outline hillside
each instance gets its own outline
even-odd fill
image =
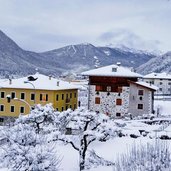
[[[138,67],[137,70],[139,72],[143,74],[145,74],[153,72],[166,72],[170,73],[171,71],[171,52],[168,52],[163,55],[161,55],[157,57],[153,58],[144,64]]]
[[[126,66],[135,67],[135,68],[145,63],[151,59],[155,57],[155,55],[140,51],[135,51],[128,49],[124,49],[105,47],[97,47],[91,44],[84,44],[72,45],[53,50],[41,53],[37,53],[29,51],[24,50],[21,48],[12,40],[5,34],[1,30],[0,33],[0,77],[7,77],[8,75],[21,76],[34,73],[36,68],[43,74],[47,74],[59,75],[72,72],[77,73],[90,69],[97,67],[115,63],[119,61]]]

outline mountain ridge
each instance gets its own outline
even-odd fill
[[[7,35],[0,31],[0,61],[2,61],[0,65],[0,73],[1,77],[5,77],[9,75],[20,76],[24,76],[30,74],[34,74],[36,68],[42,73],[47,75],[50,74],[57,76],[68,73],[73,72],[78,73],[90,69],[115,63],[119,61],[123,65],[136,68],[150,60],[156,57],[155,55],[144,52],[133,52],[120,49],[116,48],[95,46],[89,43],[83,43],[75,45],[70,45],[56,49],[40,53],[24,50],[20,47],[11,39]]]

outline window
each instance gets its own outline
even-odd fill
[[[66,94],[66,99],[68,99],[68,94]]]
[[[66,106],[66,111],[68,108],[68,106]]]
[[[5,92],[1,92],[1,98],[5,98]]]
[[[25,108],[22,106],[20,108],[20,112],[21,114],[24,113]]]
[[[160,82],[160,85],[162,85],[162,82]]]
[[[48,101],[48,94],[40,94],[40,101]]]
[[[57,93],[56,95],[56,101],[60,100],[59,99],[59,95]]]
[[[70,93],[70,98],[72,98],[72,93]]]
[[[35,99],[35,94],[33,93],[31,93],[31,100],[34,101]]]
[[[4,111],[4,105],[0,105],[0,111]]]
[[[62,112],[64,109],[64,107],[62,107]]]
[[[143,109],[143,104],[138,104],[138,109]]]
[[[76,104],[74,104],[74,109],[76,109]]]
[[[121,115],[121,113],[116,113],[116,117],[120,117]]]
[[[0,118],[0,122],[4,122],[4,118]]]
[[[12,92],[11,94],[11,98],[14,99],[15,97],[15,92]]]
[[[58,111],[58,108],[56,108],[56,111]]]
[[[107,86],[106,90],[108,91],[106,92],[111,92],[111,86]]]
[[[159,91],[162,91],[162,88],[159,88]]]
[[[138,95],[139,95],[143,96],[144,92],[144,90],[138,90]]]
[[[96,85],[96,91],[102,91],[103,87],[99,85]]]
[[[122,93],[122,87],[118,87],[118,88],[117,92],[120,93]]]
[[[62,94],[62,100],[64,100],[64,94]]]
[[[48,94],[46,94],[46,101],[48,101]]]
[[[138,98],[141,100],[143,100],[143,97],[141,96]]]
[[[74,93],[74,97],[76,98],[77,97],[77,93]]]
[[[40,101],[42,101],[43,97],[42,93],[41,95],[40,93]]]
[[[168,82],[168,85],[171,85],[171,82]]]
[[[116,99],[116,105],[122,105],[122,99]]]
[[[95,100],[95,104],[100,104],[100,97],[96,97]]]
[[[25,99],[25,93],[21,93],[21,97],[19,98],[24,99]]]
[[[15,107],[13,106],[11,106],[10,110],[11,112],[15,112]]]
[[[70,109],[72,109],[72,105],[70,105]]]

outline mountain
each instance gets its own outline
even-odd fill
[[[112,64],[118,62],[118,61],[122,63],[122,65],[133,67],[137,67],[152,59],[156,57],[155,55],[141,51],[136,51],[129,49],[124,48],[124,49],[105,47],[97,47],[93,45],[88,43],[84,44],[72,45],[57,49],[45,52],[39,53],[24,50],[21,48],[12,40],[5,34],[0,30],[0,73],[1,77],[9,75],[21,76],[35,73],[36,68],[42,73],[47,74],[60,75],[66,73],[70,73],[74,72],[78,73],[86,70],[101,66]]]
[[[97,47],[91,44],[80,44],[76,45],[72,45],[46,52],[40,54],[46,57],[50,60],[55,62],[57,59],[59,63],[60,63],[62,68],[67,71],[76,71],[78,72],[101,66],[113,64],[118,62],[118,61],[122,63],[122,65],[132,67],[137,67],[154,57],[156,56],[154,55],[146,52],[134,51],[130,49],[128,50],[124,50],[116,48],[104,47]]]
[[[163,55],[161,55],[151,59],[147,62],[143,64],[137,68],[137,71],[143,74],[145,74],[153,72],[166,72],[171,73],[171,52],[168,52]]]
[[[26,51],[20,48],[17,44],[1,31],[0,32],[0,62],[1,60],[0,67],[0,75],[6,75],[10,74],[17,75],[23,75],[35,73],[35,69],[37,68],[40,69],[41,72],[45,73],[58,71],[57,67],[51,64],[48,60],[48,59],[43,58],[39,53],[32,52],[30,51]]]

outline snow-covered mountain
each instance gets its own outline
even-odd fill
[[[137,70],[139,72],[143,74],[145,74],[153,72],[166,72],[171,73],[171,52],[168,52],[163,55],[161,55],[157,57],[153,58],[144,64],[138,67]]]
[[[29,73],[35,73],[35,69],[37,68],[43,73],[53,72],[58,71],[56,64],[55,66],[47,59],[43,57],[39,54],[34,52],[26,51],[22,49],[12,40],[8,37],[1,31],[0,32],[0,62],[1,60],[0,67],[0,75],[1,75],[5,76],[9,74],[18,75],[25,75]]]
[[[57,49],[41,53],[37,53],[29,51],[24,50],[17,45],[17,44],[1,31],[0,32],[0,75],[3,76],[14,74],[12,75],[25,75],[35,73],[35,69],[38,68],[39,72],[46,74],[50,74],[57,75],[68,72],[79,72],[97,67],[115,63],[119,61],[124,65],[132,67],[137,67],[143,64],[156,56],[152,54],[141,51],[135,51],[128,49],[104,47],[97,47],[93,45],[88,43],[84,44],[72,45]]]

